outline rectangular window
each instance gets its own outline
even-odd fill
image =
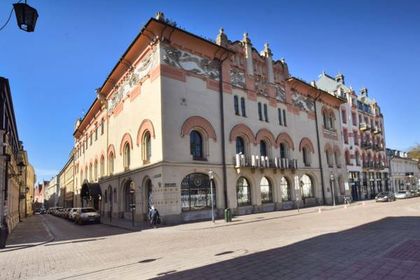
[[[96,126],[95,133],[95,142],[98,138],[98,129]]]
[[[347,144],[348,144],[348,134],[346,129],[343,130],[344,139],[344,143]]]
[[[352,115],[352,120],[353,126],[357,126],[357,122],[356,113],[353,112]]]
[[[243,97],[241,97],[241,104],[242,116],[245,117],[246,117],[246,113],[245,98]]]
[[[264,104],[264,117],[266,122],[268,122],[268,115],[267,104]]]
[[[89,141],[90,141],[90,145],[92,145],[92,137],[93,139],[92,135],[94,134],[90,134]]]
[[[103,135],[104,131],[104,120],[102,120],[101,125],[101,135]]]
[[[239,105],[238,96],[235,95],[234,98],[234,107],[235,113],[236,115],[240,115],[239,110]]]
[[[259,120],[262,121],[263,120],[262,113],[262,106],[260,102],[258,102],[258,112]]]
[[[347,118],[346,111],[344,110],[342,110],[342,121],[343,123],[347,123]]]
[[[287,126],[286,114],[286,110],[283,110],[283,122],[284,126]]]
[[[278,109],[278,115],[279,125],[283,125],[282,116],[282,110],[280,109]]]

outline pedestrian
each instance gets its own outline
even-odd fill
[[[160,216],[158,210],[152,205],[150,209],[149,210],[149,221],[151,226],[156,227],[157,224],[160,224]]]

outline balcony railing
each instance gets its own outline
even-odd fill
[[[367,149],[372,149],[372,145],[373,147],[372,143],[368,142],[362,142],[361,145],[362,148]]]
[[[235,168],[247,167],[252,168],[258,168],[262,169],[266,168],[281,169],[297,169],[297,159],[280,158],[278,157],[270,158],[266,156],[254,155],[248,156],[241,154],[236,154],[234,158]]]
[[[378,134],[381,133],[381,129],[379,127],[376,127],[372,128],[372,130],[374,134]]]
[[[365,122],[361,122],[359,125],[359,129],[363,131],[367,129],[367,124]]]

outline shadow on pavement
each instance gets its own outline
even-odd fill
[[[28,248],[40,245],[50,246],[68,243],[90,242],[103,239],[108,236],[131,233],[131,231],[124,229],[109,226],[101,224],[76,225],[70,221],[50,215],[35,215],[27,218],[22,222],[20,222],[9,236],[7,241],[6,248],[0,251],[0,253]]]
[[[286,246],[257,253],[242,256],[197,268],[179,272],[170,270],[156,275],[156,279],[297,279],[407,279],[419,279],[420,271],[420,217],[390,217],[340,232],[322,235]],[[232,253],[238,253],[225,248],[224,252],[217,253],[215,257],[227,257]],[[257,235],[254,242],[259,242]],[[279,238],[283,234],[279,231]]]

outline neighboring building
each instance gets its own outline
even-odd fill
[[[390,183],[392,191],[407,190],[416,190],[420,189],[420,169],[419,160],[415,159],[409,158],[407,153],[400,151],[391,149],[387,149],[387,155],[389,163],[390,175]]]
[[[33,214],[33,201],[35,192],[36,176],[35,171],[32,165],[28,163],[26,167],[26,177],[25,202],[26,200],[25,207],[25,217],[29,216]]]
[[[46,208],[54,207],[59,206],[59,196],[60,192],[58,184],[58,176],[53,176],[49,182],[48,180],[47,186],[45,190],[45,200]]]
[[[40,184],[39,184],[35,187],[34,198],[33,210],[35,211],[36,210],[46,206],[45,204],[49,205],[47,200],[45,199],[46,195],[46,189],[48,189],[49,183],[49,181],[44,181]]]
[[[151,203],[158,208],[166,223],[171,223],[208,218],[211,214],[211,204],[213,199],[219,216],[227,206],[237,214],[243,214],[329,203],[342,201],[346,191],[346,170],[341,156],[344,152],[339,137],[339,110],[342,100],[299,79],[290,76],[288,67],[284,60],[275,61],[267,44],[260,55],[253,47],[246,33],[242,41],[229,42],[222,29],[215,43],[178,28],[159,14],[157,19],[150,19],[97,92],[97,97],[84,117],[77,121],[74,133],[75,145],[75,190],[79,203],[100,209],[105,220],[112,217],[130,220],[134,212],[136,222],[143,221]],[[322,112],[328,112],[328,126],[323,126]],[[211,185],[208,173],[210,169],[215,173]],[[336,152],[335,161],[330,152]],[[212,198],[210,185],[214,186]]]
[[[348,174],[348,179],[353,199],[356,200],[373,198],[377,193],[388,189],[388,173],[385,150],[385,139],[383,115],[381,114],[379,106],[376,101],[368,97],[368,92],[366,88],[362,89],[358,97],[353,89],[345,85],[344,75],[339,74],[334,78],[322,72],[316,84],[318,87],[336,96],[340,96],[348,102],[341,105],[340,112],[341,140],[344,147],[344,156]]]
[[[75,196],[74,187],[74,149],[72,149],[69,160],[68,160],[63,168],[58,175],[58,179],[60,192],[60,196],[59,198],[60,202],[59,205],[68,208],[73,207],[74,203],[74,194]]]
[[[4,78],[0,77],[0,136],[2,141],[0,161],[0,231],[6,230],[12,231],[19,221],[19,216],[21,197],[20,189],[24,178],[24,152],[22,144],[19,140],[14,111],[11,93],[8,80]]]

